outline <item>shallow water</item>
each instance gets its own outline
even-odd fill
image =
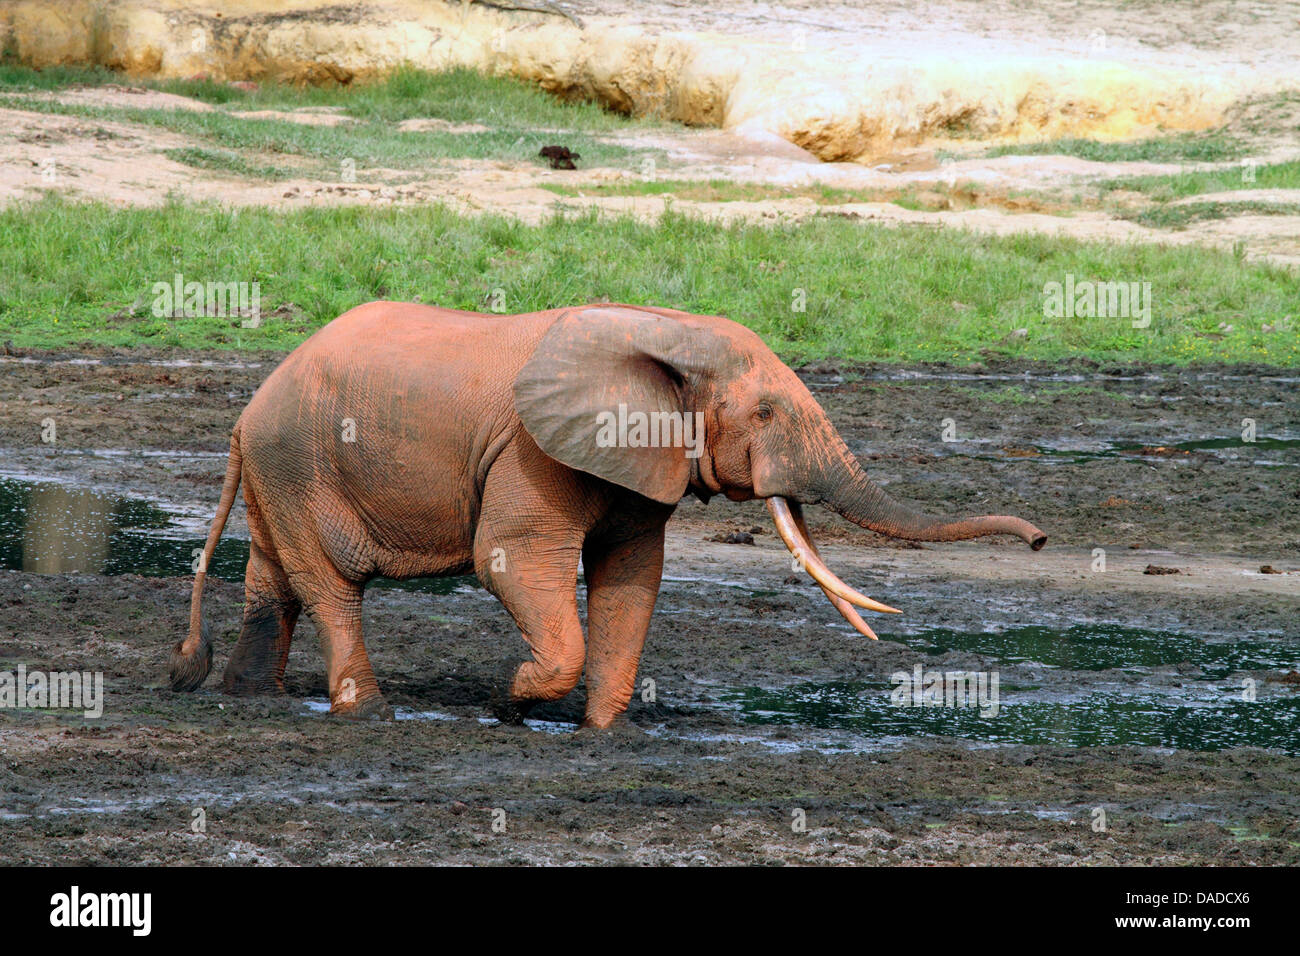
[[[0,568],[42,573],[135,574],[158,577],[191,575],[205,538],[195,536],[193,527],[176,516],[144,500],[99,493],[58,483],[0,478]],[[210,576],[241,584],[249,555],[249,542],[226,534],[219,542],[209,565]],[[378,577],[367,586],[446,594],[462,586],[479,587],[475,577],[449,577],[396,581]]]
[[[1297,660],[1296,643],[1252,637],[1210,639],[1184,634],[1089,622],[1063,629],[1033,626],[1013,628],[995,632],[975,633],[939,628],[927,629],[917,638],[908,639],[909,645],[930,654],[964,651],[996,659],[1001,665],[1031,662],[1062,669],[1092,671],[1120,669],[1132,674],[1145,673],[1156,667],[1179,667],[1190,680],[1222,680],[1237,672],[1293,667]]]
[[[945,735],[986,743],[1073,746],[1135,745],[1188,750],[1212,750],[1253,745],[1300,755],[1300,696],[1288,685],[1271,683],[1258,672],[1290,671],[1300,657],[1296,641],[1258,636],[1211,638],[1108,624],[1080,624],[1065,628],[1021,627],[985,632],[932,628],[906,639],[908,645],[930,657],[955,652],[980,655],[985,672],[999,677],[995,696],[984,694],[997,705],[983,714],[975,699],[965,706],[929,704],[922,696],[894,691],[915,685],[916,672],[893,674],[890,681],[806,683],[779,689],[745,687],[722,693],[720,700],[738,708],[743,722],[760,725],[794,725],[853,732],[873,738]],[[926,681],[952,668],[918,662]]]
[[[1143,463],[1159,460],[1194,462],[1233,462],[1270,467],[1300,467],[1300,438],[1265,436],[1246,443],[1237,438],[1207,438],[1152,445],[1129,441],[1085,443],[1067,439],[1056,442],[1045,442],[1025,447],[982,450],[994,443],[966,440],[945,443],[936,453],[987,460],[1027,462],[1048,465],[1068,465],[1103,459],[1117,459]]]
[[[1242,746],[1265,747],[1300,756],[1300,698],[1294,695],[1242,700],[1239,687],[1226,687],[1202,694],[1151,692],[1132,693],[1095,691],[1076,698],[1046,699],[1057,696],[1033,687],[1000,686],[997,715],[983,717],[977,708],[900,706],[893,702],[889,683],[852,683],[806,684],[778,690],[749,687],[726,693],[722,699],[737,706],[745,723],[846,730],[874,739],[927,736],[948,736],[986,743],[1066,746],[1070,747],[1135,745],[1184,750],[1210,751]]]

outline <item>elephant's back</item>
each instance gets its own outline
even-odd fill
[[[513,379],[548,323],[525,316],[476,315],[401,303],[371,303],[338,317],[301,345],[267,378],[239,419],[245,478],[257,498],[310,521],[324,514],[354,537],[363,533],[371,553],[383,568],[393,555],[456,552],[470,539],[477,511],[475,482],[483,456],[518,425],[513,406]],[[339,533],[333,524],[317,530],[325,536]]]
[[[300,403],[332,397],[345,403],[388,405],[396,400],[426,401],[459,397],[468,399],[467,391],[482,396],[508,386],[553,318],[542,312],[520,317],[436,308],[415,303],[381,302],[360,305],[331,321],[298,346],[264,382],[253,402]]]
[[[299,346],[286,360],[328,366],[339,364],[363,364],[380,373],[387,364],[419,370],[440,367],[441,375],[469,372],[456,366],[458,362],[471,366],[484,359],[483,348],[490,348],[498,363],[518,354],[521,367],[534,345],[554,319],[553,312],[514,316],[447,309],[414,303],[379,301],[355,307],[327,324]]]
[[[362,451],[368,467],[396,455],[405,461],[418,460],[434,450],[442,462],[464,465],[485,432],[493,432],[511,416],[513,379],[550,323],[541,313],[525,316],[488,315],[435,308],[412,303],[373,302],[353,309],[321,328],[285,359],[264,382],[240,418],[243,445],[263,461],[271,456],[314,463],[317,474],[322,460],[352,459]]]

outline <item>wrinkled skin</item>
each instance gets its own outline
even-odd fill
[[[683,495],[766,498],[783,536],[855,628],[874,637],[851,605],[875,608],[824,569],[807,535],[799,505],[821,503],[873,531],[916,540],[951,540],[1009,532],[1040,548],[1044,535],[1019,518],[993,516],[951,521],[921,515],[893,501],[867,477],[806,387],[752,332],[729,320],[651,308],[602,304],[516,316],[460,312],[412,304],[379,302],[357,307],[321,329],[287,358],[262,385],[234,428],[226,480],[203,560],[205,569],[242,481],[251,539],[243,627],[222,683],[230,693],[280,692],[296,619],[304,611],[317,626],[327,665],[332,712],[357,717],[389,715],[362,642],[361,601],[367,579],[465,574],[471,569],[510,612],[532,652],[502,688],[495,707],[502,720],[519,721],[534,703],[563,697],[585,673],[588,693],[584,726],[609,727],[627,708],[661,578],[665,524]],[[597,438],[602,414],[616,414],[621,404],[629,411],[699,413],[705,430],[697,458],[683,440],[670,447],[607,447]],[[195,579],[189,635],[172,651],[171,682],[177,690],[199,687],[210,669],[213,648],[201,618],[202,571]],[[580,558],[589,589],[586,640],[575,601]]]

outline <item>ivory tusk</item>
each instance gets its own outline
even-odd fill
[[[854,607],[846,601],[819,584],[821,589],[833,606],[856,631],[873,640],[878,640],[877,636]],[[791,512],[797,529],[813,554],[822,559],[804,520],[801,507],[796,503],[791,506]]]
[[[795,524],[789,505],[783,498],[775,496],[765,500],[781,538],[791,552],[812,577],[827,591],[853,605],[882,613],[902,613],[898,610],[871,599],[842,582],[821,560],[811,546],[803,538]]]
[[[858,632],[873,640],[878,640],[878,637],[853,606],[843,599],[838,597],[822,586],[823,591],[831,603],[850,625],[854,627]]]

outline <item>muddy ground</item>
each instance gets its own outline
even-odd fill
[[[1001,540],[917,547],[888,542],[823,513],[809,515],[831,564],[849,581],[906,613],[874,621],[883,640],[871,643],[849,630],[806,577],[796,576],[759,506],[685,504],[671,523],[665,582],[638,678],[655,681],[655,701],[634,700],[626,729],[609,735],[573,734],[584,693],[537,712],[528,728],[506,728],[486,719],[490,682],[524,647],[496,600],[468,585],[442,595],[372,587],[365,602],[368,645],[383,691],[404,719],[361,725],[324,716],[325,674],[309,622],[300,623],[284,698],[229,698],[214,689],[236,635],[243,589],[233,581],[209,580],[204,611],[217,636],[216,673],[197,694],[173,694],[162,682],[167,651],[186,629],[188,577],[0,571],[0,669],[103,670],[105,715],[92,721],[66,711],[0,710],[0,863],[753,863],[1294,864],[1300,861],[1300,753],[1293,669],[1300,649],[1300,573],[1262,574],[1259,567],[1300,572],[1300,411],[1295,373],[1264,368],[1201,371],[1013,365],[972,369],[810,367],[803,374],[870,471],[896,494],[934,508],[1023,513],[1051,537],[1043,553]],[[230,425],[279,355],[169,352],[10,353],[0,360],[0,478],[37,478],[152,500],[199,537],[217,499]],[[764,696],[830,685],[853,697],[914,666],[1003,671],[1004,694],[1039,681],[1062,701],[1098,689],[1229,695],[1249,677],[1274,715],[1268,748],[1217,745],[1212,722],[1164,747],[1091,744],[1086,725],[1030,743],[947,731],[880,734],[818,711],[806,719],[764,720]],[[1091,667],[1056,659],[1053,640],[1034,661],[1000,657],[978,642],[932,648],[939,628],[961,636],[1045,626],[1089,654],[1087,628],[1102,625],[1178,635],[1192,647],[1267,648],[1218,672],[1172,656],[1151,667]],[[1205,439],[1237,439],[1244,417],[1257,420],[1257,447],[1205,447]],[[57,443],[41,443],[42,420],[57,421]],[[1107,571],[1093,571],[1094,547],[1107,550]],[[941,441],[944,418],[954,420],[958,442]],[[754,545],[713,540],[752,530]],[[226,536],[244,537],[241,504]],[[1177,568],[1179,574],[1143,574],[1148,565]]]

